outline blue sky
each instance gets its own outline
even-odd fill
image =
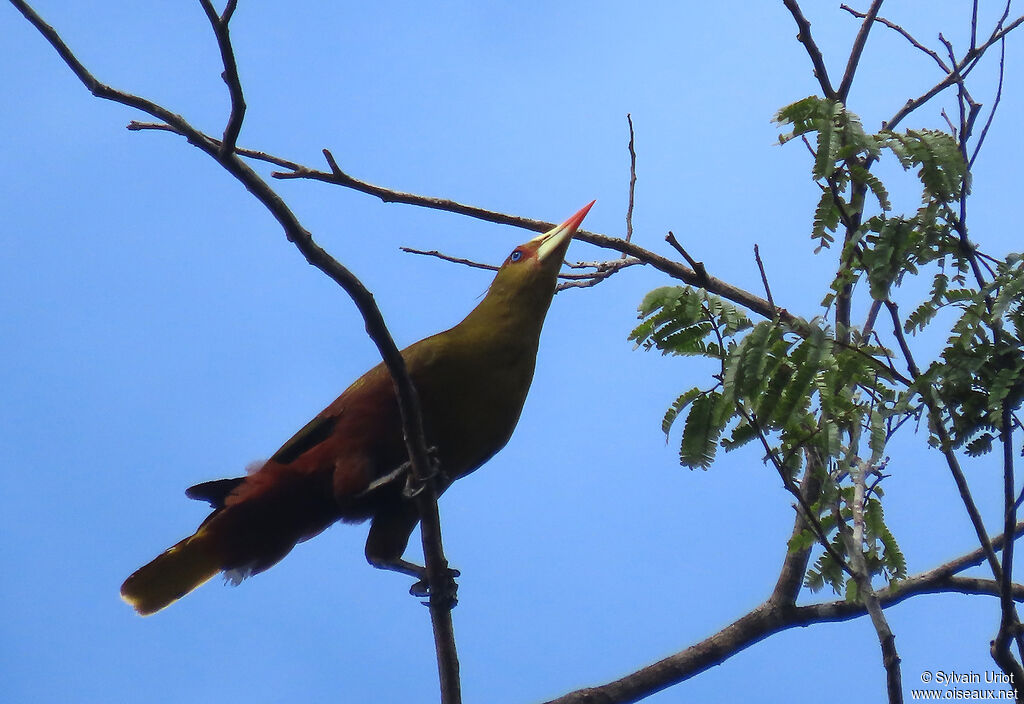
[[[369,568],[361,553],[366,527],[338,526],[296,549],[280,566],[234,589],[211,583],[156,617],[140,620],[117,596],[126,575],[195,528],[207,511],[181,493],[194,482],[238,474],[252,460],[266,457],[378,358],[348,298],[302,259],[261,206],[207,157],[170,134],[126,132],[134,111],[93,99],[13,7],[0,8],[3,227],[0,231],[0,387],[0,563],[0,698],[17,702],[390,701],[434,698],[436,673],[427,611],[406,594],[408,579]],[[830,277],[828,255],[814,257],[808,228],[817,198],[804,148],[775,146],[777,108],[818,90],[782,2],[646,3],[636,10],[619,3],[241,3],[231,27],[249,109],[239,143],[319,167],[326,146],[348,173],[383,185],[557,222],[596,197],[586,229],[622,235],[628,177],[626,112],[634,117],[638,158],[635,239],[668,255],[663,236],[670,228],[713,275],[760,291],[752,245],[759,243],[777,301],[811,317]],[[653,270],[631,269],[595,288],[557,295],[545,328],[532,392],[513,441],[497,458],[445,496],[441,505],[447,556],[463,573],[455,619],[466,701],[529,702],[610,680],[708,636],[762,601],[773,585],[792,523],[791,500],[753,449],[725,456],[707,473],[681,469],[658,427],[666,405],[708,371],[698,363],[636,351],[626,339],[645,291],[670,282]],[[313,183],[293,181],[275,184],[309,230],[372,289],[399,345],[457,323],[486,289],[490,274],[399,252],[403,244],[497,263],[528,233]],[[198,3],[82,3],[34,3],[100,80],[158,101],[211,133],[221,133],[228,107],[215,43]],[[833,687],[839,667],[858,673],[843,682],[849,701],[881,699],[885,686],[874,632],[863,620],[782,633],[650,701],[725,701],[754,687],[767,702]],[[973,532],[939,456],[908,435],[892,447],[886,514],[915,572],[974,548]],[[924,669],[985,672],[999,613],[991,598],[920,596],[888,612],[910,687]],[[1020,37],[1011,35],[1003,104],[975,170],[971,233],[993,255],[1021,248],[1016,216],[1022,78]],[[890,32],[875,28],[849,103],[871,129],[938,80],[936,67]],[[890,16],[933,45],[940,29],[962,50],[966,42],[967,3],[893,3]],[[835,82],[858,23],[831,3],[804,2]],[[998,476],[984,463],[969,469],[977,499],[994,533],[1000,523]],[[976,73],[976,99],[990,105],[995,76],[992,62]],[[939,126],[946,101],[928,106],[903,126]],[[591,261],[609,254],[577,242],[568,258]],[[892,183],[897,206],[915,207],[916,192]],[[987,28],[1003,3],[982,2]]]

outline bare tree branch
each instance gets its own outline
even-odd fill
[[[862,53],[872,26],[882,4],[883,0],[873,0],[852,46],[845,72],[836,96],[837,101],[845,104],[847,100]]]
[[[624,255],[620,259],[614,260],[591,262],[580,262],[567,265],[571,268],[593,268],[595,271],[579,274],[560,273],[559,278],[565,280],[556,286],[556,292],[572,288],[588,288],[597,284],[623,269],[643,263],[639,258]]]
[[[1014,541],[1008,541],[1002,551],[1002,575],[999,581],[1001,612],[1000,624],[996,637],[991,644],[992,657],[1004,672],[1012,677],[1014,681],[1024,681],[1024,669],[1009,649],[1010,641],[1016,637],[1019,651],[1024,652],[1024,647],[1021,643],[1022,636],[1018,627],[1019,621],[1012,593],[1012,582],[1014,547]],[[1012,529],[1016,522],[1015,483],[1013,441],[1012,408],[1008,403],[1004,403],[1001,415],[1001,442],[1003,451],[1004,501],[1004,533]]]
[[[234,152],[241,156],[269,163],[291,170],[299,169],[300,165],[292,161],[263,152],[251,149],[241,148],[236,146]],[[129,131],[163,131],[181,135],[179,131],[170,125],[163,123],[145,122],[132,120],[126,126]],[[223,145],[221,141],[204,134],[204,137],[219,148]]]
[[[799,550],[787,550],[777,582],[769,601],[776,606],[795,605],[806,574],[812,548],[810,546]],[[810,505],[819,497],[822,488],[820,462],[815,454],[807,451],[804,473],[800,483],[800,504]],[[803,510],[797,510],[790,542],[804,531],[814,527]]]
[[[556,288],[556,292],[571,288],[582,288],[591,287],[604,280],[622,269],[642,263],[639,259],[624,256],[622,259],[597,262],[567,264],[571,268],[593,268],[595,271],[576,274],[560,272],[557,277],[563,280]],[[449,262],[490,271],[497,271],[501,267],[468,259],[448,255],[436,250],[421,250],[404,246],[399,249],[407,253],[434,257]]]
[[[664,240],[669,243],[686,261],[697,275],[700,281],[707,282],[708,276],[703,263],[694,259],[679,242],[672,231],[669,231]],[[703,282],[700,287],[707,288]]]
[[[933,396],[926,387],[922,394],[923,399],[933,420],[932,426],[939,438],[941,445],[940,449],[946,460],[968,514],[996,580],[1002,580],[1000,564],[995,552],[993,543],[989,538],[983,521],[971,494],[966,478],[955,454],[948,434],[941,420],[941,409]],[[913,357],[902,328],[897,303],[887,300],[885,304],[890,313],[894,328],[893,332],[903,354],[912,379],[917,380],[920,375],[920,371]]]
[[[854,486],[854,498],[852,505],[853,530],[847,529],[839,511],[840,534],[846,543],[847,551],[854,569],[854,579],[858,587],[857,593],[859,601],[863,603],[878,637],[886,676],[888,701],[892,704],[903,704],[903,693],[900,660],[895,644],[895,637],[884,614],[879,598],[873,587],[864,557],[864,505],[866,490],[866,469],[863,462],[857,460],[851,470]],[[1009,541],[1008,545],[1012,545],[1014,541]]]
[[[441,259],[441,260],[490,271],[497,271],[501,267],[452,256],[444,254],[436,250],[421,250],[409,247],[403,246],[399,250],[408,253],[429,256]]]
[[[235,148],[238,155],[281,166],[289,171],[271,173],[273,177],[281,179],[310,179],[345,187],[376,197],[386,203],[400,203],[444,211],[498,224],[508,225],[535,232],[544,232],[554,227],[555,223],[503,213],[449,199],[427,196],[391,189],[360,180],[342,171],[329,150],[322,150],[332,171],[321,171],[253,149]],[[647,264],[672,277],[694,286],[701,287],[768,319],[776,315],[787,324],[798,325],[798,319],[785,308],[778,307],[743,289],[674,261],[625,240],[581,229],[573,239],[618,252],[638,260],[627,265]],[[144,123],[133,121],[128,129],[139,130],[147,129],[165,131],[187,136],[172,124]],[[204,136],[212,144],[219,147],[220,141]]]
[[[578,690],[549,701],[545,704],[624,704],[636,701],[693,677],[772,635],[793,628],[819,623],[848,621],[866,615],[864,604],[843,599],[830,602],[800,606],[768,601],[749,612],[708,638],[682,651],[607,684]],[[919,595],[947,593],[1000,596],[1000,586],[996,580],[954,576],[960,572],[985,561],[984,550],[974,550],[926,572],[912,576],[877,592],[880,605],[887,608]],[[1012,590],[1014,601],[1024,602],[1024,585],[1014,584]],[[1019,537],[1024,531],[1024,521],[1015,526],[1014,537]],[[1005,538],[1001,534],[991,542],[997,548],[1001,548]]]
[[[756,243],[753,248],[755,258],[760,274],[765,291],[769,304],[774,309],[775,305],[768,280],[760,254],[758,245]]]
[[[933,50],[925,46],[917,40],[906,30],[901,26],[881,17],[876,17],[875,21],[882,24],[903,36],[910,44],[932,58],[944,72],[949,72],[949,68],[937,53]],[[867,13],[858,11],[845,4],[841,4],[839,8],[848,12],[858,18],[863,18],[867,17]]]
[[[812,37],[810,24],[803,14],[797,0],[783,0],[784,5],[792,15],[798,27],[797,40],[804,46],[813,66],[814,74],[817,79],[825,97],[829,99],[836,99],[836,94],[830,82],[822,54]]]
[[[978,0],[973,0],[972,5],[971,31],[970,48],[972,50],[976,48],[977,42],[978,9]]]
[[[626,215],[626,231],[625,242],[631,241],[633,232],[633,226],[632,219],[634,207],[634,201],[636,180],[636,162],[635,139],[633,123],[630,114],[626,114],[629,128],[629,136],[628,149],[630,157],[630,176],[628,194],[628,203]],[[621,258],[625,258],[627,255],[623,253]]]
[[[232,111],[223,141],[211,140],[182,117],[151,101],[113,88],[97,80],[81,63],[55,30],[49,25],[23,0],[10,1],[47,40],[69,67],[94,96],[138,109],[158,119],[214,159],[249,190],[272,214],[308,262],[318,268],[346,291],[363,317],[368,334],[378,349],[395,383],[406,444],[414,474],[426,483],[426,489],[417,496],[429,583],[431,591],[430,610],[434,631],[443,701],[452,704],[461,701],[457,659],[450,611],[452,604],[450,575],[441,544],[436,490],[431,480],[432,468],[428,455],[418,398],[401,355],[372,296],[357,277],[320,247],[279,195],[235,153],[232,140],[236,137],[244,114],[244,101],[236,102],[235,95],[241,96],[240,88],[232,89]],[[223,25],[217,36],[223,56],[232,54],[226,28],[235,4],[230,1],[224,14],[216,19],[215,26]],[[237,71],[228,66],[234,61],[225,57],[225,81],[237,81]],[[203,0],[208,16],[215,15],[209,3]]]
[[[1001,101],[1005,70],[1005,38],[1000,41],[1001,46],[1000,51],[999,74],[997,90],[991,110],[977,142],[973,153],[967,163],[971,170],[985,140],[996,113],[996,111]]]
[[[1024,22],[1024,14],[1006,26],[999,28],[982,44],[968,51],[958,64],[944,78],[923,94],[917,98],[908,100],[889,120],[883,123],[883,128],[891,130],[911,113],[926,103],[932,98],[950,86],[956,83],[961,73],[966,74],[966,70],[985,53],[990,46],[1004,37]]]
[[[246,109],[245,101],[229,32],[229,22],[236,8],[237,0],[229,0],[222,15],[218,16],[209,0],[199,0],[214,30],[224,67],[223,78],[229,89],[231,104],[231,110],[219,148],[226,154],[234,150],[240,132]]]

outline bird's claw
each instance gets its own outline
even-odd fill
[[[425,488],[428,482],[432,481],[441,474],[438,456],[438,447],[432,446],[427,449],[429,468],[426,476],[421,479],[414,474],[411,470],[411,461],[402,464],[407,470],[406,481],[402,491],[403,498],[408,499],[412,499],[419,495]]]
[[[454,607],[457,603],[457,593],[458,585],[455,579],[461,575],[460,570],[448,568],[446,578],[437,592],[431,591],[428,580],[425,576],[410,587],[409,592],[412,596],[420,598],[429,598],[422,603],[427,606],[436,599],[449,609]]]

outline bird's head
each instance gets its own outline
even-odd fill
[[[585,217],[593,205],[593,200],[561,224],[513,249],[500,268],[487,294],[505,298],[534,298],[546,308],[553,294],[558,274],[570,242]]]
[[[558,274],[570,242],[584,218],[593,205],[593,201],[561,224],[513,249],[498,271],[485,296],[463,321],[449,332],[459,331],[453,338],[462,336],[472,340],[475,348],[485,343],[506,351],[518,362],[528,363],[531,371],[542,326],[554,294]]]

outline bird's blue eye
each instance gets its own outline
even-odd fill
[[[522,252],[517,249],[512,252],[509,259],[513,262],[519,261],[522,257]]]

